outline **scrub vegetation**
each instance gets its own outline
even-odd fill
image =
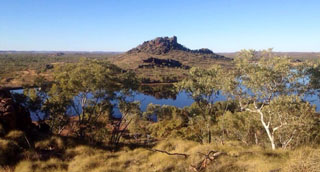
[[[141,88],[141,79],[131,70],[124,70],[104,59],[83,59],[75,62],[62,64],[53,67],[51,79],[39,75],[32,85],[37,87],[25,89],[23,95],[14,95],[16,101],[34,114],[38,114],[37,125],[47,126],[47,130],[30,133],[26,131],[0,131],[0,165],[4,171],[34,172],[66,171],[74,172],[131,171],[194,171],[227,172],[231,171],[292,172],[320,172],[320,116],[314,105],[304,99],[308,95],[318,96],[320,67],[315,63],[301,62],[293,64],[290,58],[274,55],[270,49],[259,53],[253,50],[242,50],[233,61],[229,61],[231,68],[216,64],[208,68],[192,67],[186,76],[174,85],[172,92],[184,91],[195,101],[192,105],[182,108],[166,105],[149,104],[145,111],[140,110],[140,102],[135,101],[133,92]],[[216,101],[217,95],[224,94],[228,99],[224,101]],[[120,112],[120,117],[115,114],[116,110]]]

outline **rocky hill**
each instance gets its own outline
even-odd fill
[[[174,36],[170,38],[168,37],[159,37],[153,40],[147,41],[123,54],[112,58],[110,58],[111,62],[126,70],[134,70],[138,76],[142,78],[143,82],[147,83],[170,82],[175,82],[180,80],[187,76],[188,69],[192,67],[200,67],[205,68],[209,67],[214,64],[230,65],[231,58],[228,58],[222,55],[217,54],[210,50],[205,48],[196,50],[192,50],[178,43],[177,38]]]
[[[212,52],[210,49],[204,48],[196,50],[192,50],[182,45],[177,42],[177,38],[178,37],[174,36],[170,38],[168,37],[159,37],[153,40],[147,41],[137,47],[132,49],[127,52],[129,54],[140,53],[140,52],[153,54],[158,55],[166,54],[174,50],[182,51],[191,53],[200,54],[214,55],[216,59],[217,58],[222,58],[225,56],[218,55]]]
[[[145,62],[143,61],[150,58],[165,59],[170,59],[175,60],[184,65],[192,67],[195,66],[202,66],[208,64],[213,64],[217,60],[228,61],[232,59],[226,57],[222,55],[219,55],[210,50],[205,48],[194,50],[192,50],[178,43],[176,35],[170,38],[168,37],[159,37],[152,40],[146,41],[140,45],[132,49],[125,53],[111,59],[113,62],[121,67],[128,69],[136,69]]]

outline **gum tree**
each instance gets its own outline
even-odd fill
[[[265,51],[258,53],[251,50],[242,50],[239,55],[240,58],[236,59],[236,66],[234,70],[228,72],[228,77],[225,77],[223,82],[224,84],[223,91],[230,94],[231,97],[238,100],[241,108],[241,110],[250,112],[259,116],[262,125],[269,139],[272,149],[276,149],[276,135],[287,126],[292,125],[294,121],[296,122],[299,118],[293,118],[298,115],[295,110],[300,110],[301,106],[290,107],[297,104],[305,106],[299,98],[289,98],[284,96],[297,94],[301,93],[301,89],[304,85],[300,83],[303,76],[303,72],[297,68],[294,68],[291,63],[289,58],[274,56],[271,51]],[[285,111],[279,111],[279,105],[281,105],[288,110]],[[284,145],[289,144],[284,142]],[[307,109],[311,112],[313,110]]]
[[[185,79],[176,85],[180,91],[185,91],[189,96],[193,98],[198,106],[201,110],[201,114],[193,114],[196,116],[200,116],[205,123],[205,127],[207,132],[208,142],[211,143],[211,135],[210,126],[212,122],[216,120],[216,118],[213,113],[214,111],[213,104],[221,93],[220,91],[222,88],[222,83],[223,71],[219,65],[215,65],[208,69],[192,68],[189,73],[189,78]]]
[[[91,131],[98,127],[99,122],[110,119],[112,117],[114,104],[112,102],[125,96],[131,93],[131,91],[137,88],[138,82],[134,75],[130,72],[123,72],[122,70],[106,61],[90,60],[82,60],[78,63],[66,64],[61,66],[55,70],[52,86],[48,94],[49,98],[46,103],[49,110],[54,106],[64,106],[67,110],[63,114],[76,115],[78,118],[77,122],[78,124],[78,134],[81,138],[85,136],[86,131]]]

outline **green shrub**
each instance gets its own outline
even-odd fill
[[[226,111],[229,111],[233,113],[237,111],[240,111],[239,103],[237,101],[233,100],[229,100],[227,101],[218,101],[213,104],[214,111],[214,115],[219,116],[223,115]]]
[[[224,115],[219,117],[218,120],[216,130],[216,135],[221,136],[222,134],[223,139],[230,140],[235,140],[240,141],[248,145],[259,144],[263,144],[266,140],[263,129],[261,126],[259,119],[255,116],[248,112],[237,112],[233,113],[229,111],[227,111]]]

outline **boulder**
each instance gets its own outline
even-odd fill
[[[22,106],[14,102],[14,101],[11,95],[10,91],[3,89],[0,88],[0,122],[6,132],[13,130],[17,130],[28,131],[32,128],[32,122],[29,111],[27,110]]]

